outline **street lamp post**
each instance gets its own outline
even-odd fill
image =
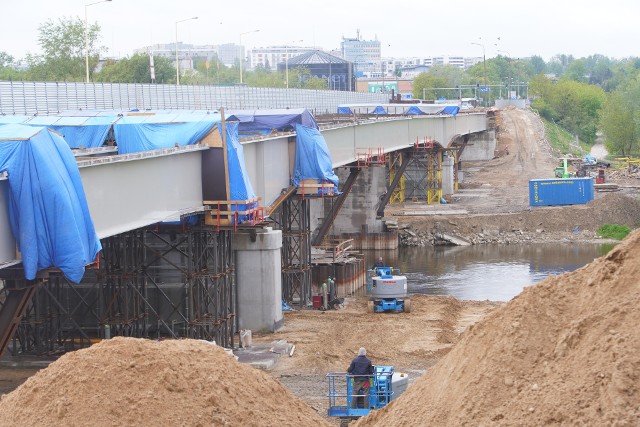
[[[483,50],[483,62],[484,82],[484,88],[483,93],[486,95],[483,95],[483,99],[485,104],[485,106],[487,106],[486,99],[487,82],[486,65],[486,57],[485,48],[484,44],[473,42],[470,44],[481,46]]]
[[[241,55],[240,62],[240,84],[243,84],[243,65],[244,55],[242,51],[242,36],[248,34],[258,32],[261,30],[257,29],[255,30],[249,31],[241,33],[240,32],[239,38]]]
[[[198,18],[197,16],[189,18],[188,18],[181,20],[175,22],[175,46],[176,68],[176,85],[180,85],[180,81],[179,77],[180,75],[179,68],[179,63],[178,42],[178,24],[186,21],[199,19]]]
[[[90,80],[89,71],[89,63],[88,40],[88,15],[87,11],[88,7],[97,4],[105,2],[109,2],[113,0],[101,0],[96,2],[85,4],[85,16],[84,29],[85,59],[86,77],[86,81],[88,84]]]
[[[286,87],[288,90],[289,86],[288,69],[288,45],[285,45],[285,79]],[[302,40],[298,40],[291,42],[292,43],[300,43],[304,41]]]
[[[499,53],[503,53],[507,54],[507,56],[509,64],[509,73],[507,90],[508,92],[507,97],[509,100],[509,106],[511,102],[511,77],[512,69],[511,58],[509,52],[502,50],[498,50]]]

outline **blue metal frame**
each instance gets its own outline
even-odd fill
[[[344,372],[331,373],[327,374],[329,404],[328,415],[333,417],[354,418],[365,416],[372,410],[378,409],[383,407],[391,401],[393,397],[392,384],[392,378],[394,370],[392,366],[376,366],[374,374],[369,376],[370,385],[368,394],[364,395],[366,406],[365,408],[351,408],[352,399],[363,396],[354,393],[353,386],[354,376]],[[361,374],[357,377],[363,377]]]

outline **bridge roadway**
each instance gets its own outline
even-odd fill
[[[178,220],[180,215],[203,211],[201,153],[207,146],[195,145],[124,155],[112,155],[97,157],[76,156],[92,218],[98,235],[101,239],[162,221]],[[487,130],[487,122],[485,113],[471,113],[454,116],[432,116],[395,118],[323,127],[321,131],[327,143],[334,168],[357,161],[359,153],[381,149],[388,153],[413,146],[417,139],[430,137],[446,148],[459,136]],[[263,205],[268,206],[290,185],[295,156],[295,134],[287,134],[242,141],[247,171],[257,196],[261,197]],[[8,221],[7,200],[8,182],[6,176],[0,175],[0,269],[17,263],[16,246]]]

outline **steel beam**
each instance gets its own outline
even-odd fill
[[[339,195],[331,207],[331,212],[323,221],[318,230],[318,232],[310,244],[314,246],[320,245],[325,236],[329,230],[338,214],[354,183],[360,173],[361,169],[355,167],[350,169],[350,174],[345,183],[342,189],[342,194]]]
[[[0,356],[2,356],[13,336],[32,297],[38,282],[29,283],[21,287],[15,286],[15,283],[21,280],[8,280],[8,286],[2,290],[5,292],[5,300],[0,309]]]
[[[384,217],[384,212],[385,208],[389,201],[395,189],[402,178],[407,167],[411,160],[411,156],[409,152],[405,152],[403,158],[402,162],[399,168],[396,172],[394,178],[386,192],[383,196],[378,206],[377,213],[377,217],[380,218]]]

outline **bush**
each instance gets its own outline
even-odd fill
[[[598,231],[599,235],[606,238],[610,238],[618,240],[624,239],[631,231],[629,227],[625,225],[613,224],[605,224],[600,227]]]

